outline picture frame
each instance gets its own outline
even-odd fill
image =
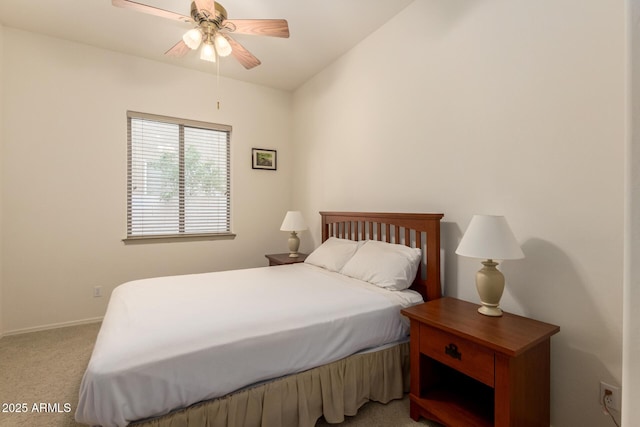
[[[277,152],[276,150],[256,148],[252,148],[252,169],[277,170]]]

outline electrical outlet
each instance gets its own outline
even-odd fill
[[[607,408],[611,410],[620,411],[620,387],[613,386],[601,381],[600,386],[600,397],[599,402],[602,407],[606,403]]]
[[[102,297],[102,287],[100,286],[95,286],[94,289],[93,296],[96,297]]]

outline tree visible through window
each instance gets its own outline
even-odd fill
[[[230,126],[184,120],[132,112],[128,112],[128,188],[127,237],[189,236],[207,234],[230,234]]]

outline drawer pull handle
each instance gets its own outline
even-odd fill
[[[451,343],[446,347],[445,348],[445,354],[446,354],[455,359],[461,360],[461,354],[458,350],[457,345]]]

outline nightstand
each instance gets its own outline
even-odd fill
[[[410,355],[411,359],[410,417],[417,421],[421,416],[449,426],[525,426],[548,426],[550,422],[550,338],[561,329],[554,325],[507,313],[500,317],[485,316],[477,312],[478,305],[452,298],[442,298],[401,310],[411,321]]]
[[[299,257],[289,257],[289,253],[282,253],[278,254],[268,254],[264,256],[269,260],[269,266],[273,266],[291,264],[299,263],[303,262],[307,258],[308,254],[299,253]]]

